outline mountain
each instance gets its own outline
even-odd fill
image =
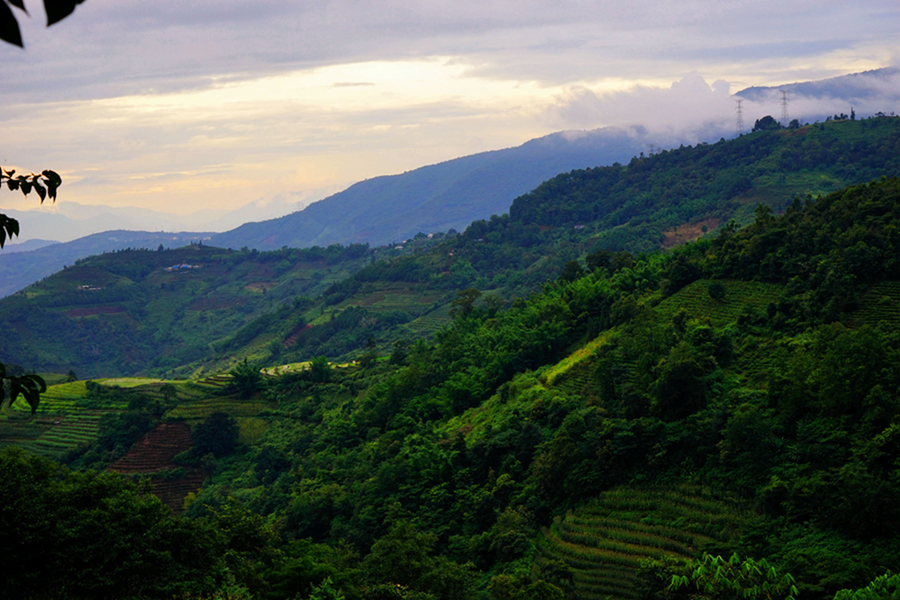
[[[781,115],[782,92],[786,92],[789,117],[798,116],[805,122],[821,121],[838,114],[850,114],[852,109],[857,116],[871,116],[879,113],[892,114],[900,109],[900,68],[888,67],[816,81],[792,83],[768,87],[761,86],[747,88],[736,93],[737,97],[760,106],[767,106],[770,114],[776,117]]]
[[[16,250],[15,245],[6,247],[0,253],[0,297],[7,296],[72,264],[77,260],[85,257],[128,248],[139,248],[156,249],[161,245],[165,247],[176,247],[209,240],[211,233],[155,233],[143,231],[127,231],[115,230],[94,234],[64,243],[47,242],[32,250]],[[33,246],[36,240],[30,240],[21,244]]]
[[[900,118],[835,121],[791,130],[762,131],[726,141],[676,149],[633,159],[627,164],[572,171],[556,176],[514,200],[508,214],[474,222],[460,235],[417,235],[401,246],[368,249],[364,246],[229,252],[219,249],[207,268],[176,275],[163,271],[177,260],[164,252],[122,252],[81,260],[79,264],[0,301],[0,319],[15,331],[15,341],[0,361],[23,362],[38,370],[58,369],[69,363],[85,373],[168,374],[227,369],[236,357],[271,363],[284,360],[300,362],[322,355],[342,361],[361,357],[372,343],[381,349],[435,335],[457,309],[455,293],[468,289],[489,290],[495,307],[537,291],[550,280],[575,277],[587,266],[633,264],[635,255],[653,252],[724,229],[753,221],[761,204],[783,213],[797,200],[826,194],[841,188],[900,173]],[[321,270],[309,264],[308,252],[350,254],[351,258]],[[78,289],[95,281],[110,281],[105,292],[84,293]],[[107,343],[98,347],[94,340],[102,333]],[[645,275],[629,273],[639,283]],[[310,297],[295,303],[297,294]]]
[[[23,242],[7,242],[3,249],[3,254],[10,254],[20,252],[27,252],[60,243],[58,241],[33,238]]]
[[[8,295],[82,257],[126,247],[176,246],[165,239],[168,234],[140,233],[153,228],[183,230],[192,223],[206,225],[205,231],[218,231],[246,223],[222,234],[179,234],[184,241],[203,239],[216,246],[234,248],[250,247],[262,250],[363,242],[378,245],[405,239],[419,233],[463,229],[474,220],[506,212],[512,199],[559,172],[627,160],[641,149],[641,133],[610,129],[590,132],[559,133],[525,143],[521,147],[478,154],[418,169],[401,175],[381,177],[358,183],[345,190],[284,217],[248,223],[250,219],[269,218],[285,214],[317,197],[323,190],[285,193],[251,203],[232,212],[208,211],[183,217],[141,209],[126,209],[61,202],[50,209],[6,212],[20,221],[23,231],[59,240],[75,240],[70,245],[62,244],[39,254],[28,253],[14,259],[0,254],[0,297]],[[125,230],[136,230],[127,243],[120,243]]]
[[[562,172],[628,160],[644,147],[641,131],[609,128],[585,132],[564,132],[529,141],[519,147],[476,154],[421,168],[398,175],[380,177],[357,183],[344,191],[312,204],[303,210],[278,219],[246,224],[234,230],[213,236],[211,243],[218,246],[236,248],[245,246],[262,250],[281,248],[365,242],[375,246],[405,240],[417,234],[464,228],[473,221],[506,212],[514,198],[532,189],[547,178]]]
[[[893,177],[790,203],[781,216],[758,206],[753,223],[671,251],[611,261],[602,253],[588,257],[592,272],[568,272],[506,308],[469,290],[456,298],[454,320],[429,342],[395,346],[388,358],[371,347],[358,363],[336,365],[323,358],[264,370],[243,361],[227,375],[170,381],[141,379],[72,381],[49,388],[34,417],[23,405],[0,416],[0,441],[55,457],[72,471],[17,449],[0,450],[0,489],[8,513],[3,530],[9,567],[4,589],[15,597],[42,597],[62,589],[73,597],[239,596],[263,600],[288,598],[579,599],[867,599],[896,597],[900,581],[900,411],[900,178]],[[158,283],[202,292],[201,270],[146,274]],[[149,256],[248,258],[254,254],[196,247]],[[121,254],[108,256],[108,268],[141,267],[142,261],[115,261]],[[370,317],[347,309],[348,321],[363,325]],[[259,270],[268,262],[259,255],[243,263]],[[127,474],[140,485],[129,485],[107,470]]]
[[[290,192],[256,200],[235,210],[209,209],[181,215],[134,207],[114,207],[102,205],[88,205],[62,200],[54,204],[47,203],[28,211],[9,210],[3,211],[10,217],[19,220],[21,227],[19,239],[26,241],[37,236],[64,242],[71,241],[98,233],[116,230],[149,231],[208,231],[221,232],[237,227],[253,218],[275,218],[292,212],[314,200],[321,198],[324,194],[318,190],[307,192]]]
[[[297,298],[320,295],[328,286],[349,276],[368,260],[368,249],[362,245],[324,249],[298,249],[261,254],[256,251],[237,252],[200,244],[172,249],[134,249],[118,250],[81,259],[49,277],[0,301],[10,310],[1,317],[4,342],[0,349],[0,363],[54,364],[55,369],[73,368],[89,377],[110,376],[120,373],[160,372],[208,357],[214,342],[226,340],[225,348],[236,344],[253,329],[242,331],[242,327],[257,317],[288,318],[284,311],[307,305]]]

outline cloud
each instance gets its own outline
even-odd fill
[[[667,87],[639,85],[623,91],[599,93],[585,87],[571,89],[547,109],[546,117],[555,127],[589,129],[606,126],[643,126],[647,131],[661,140],[680,143],[692,143],[712,127],[724,131],[733,120],[734,106],[730,93],[730,85],[725,80],[717,80],[710,86],[698,72],[692,71]]]
[[[782,110],[782,91],[786,92],[789,118],[796,118],[804,123],[823,119],[836,114],[849,114],[853,109],[858,117],[867,117],[879,112],[886,113],[900,113],[900,68],[887,68],[813,82],[791,83],[780,86],[750,88],[737,93],[744,101],[745,114],[750,115],[750,123],[763,116],[770,115],[780,119]]]

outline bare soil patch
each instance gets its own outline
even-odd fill
[[[663,232],[664,239],[662,244],[664,248],[671,248],[699,238],[704,233],[703,228],[706,225],[707,231],[714,230],[722,221],[716,218],[709,218],[697,222],[684,224],[675,228]]]

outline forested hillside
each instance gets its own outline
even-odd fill
[[[0,347],[0,362],[28,365],[42,370],[67,372],[70,368],[91,377],[166,371],[208,356],[211,342],[229,337],[254,318],[271,311],[302,304],[307,296],[317,296],[333,282],[346,278],[369,259],[366,246],[358,246],[286,250],[262,255],[254,250],[232,251],[199,245],[175,249],[127,249],[81,260],[47,279],[0,301],[0,328],[4,333],[4,342]]]
[[[746,228],[727,222],[716,234],[664,253],[629,256],[596,249],[529,296],[505,305],[468,289],[454,298],[451,324],[429,340],[395,346],[389,356],[375,347],[359,365],[336,367],[320,356],[305,367],[264,377],[247,363],[219,381],[195,382],[149,382],[126,393],[111,382],[86,384],[81,409],[108,412],[94,443],[71,447],[61,458],[75,473],[59,473],[48,464],[10,450],[3,452],[4,542],[11,574],[6,588],[26,597],[64,581],[73,597],[167,597],[372,598],[765,598],[829,599],[872,584],[869,594],[896,594],[900,564],[900,447],[897,435],[900,395],[900,179],[893,177],[786,204],[782,216],[761,205]],[[198,493],[185,496],[183,516],[173,516],[117,479],[78,471],[106,466],[126,451],[122,431],[138,436],[161,421],[194,424],[194,448],[175,458],[185,473],[159,472],[154,476],[176,478],[197,467],[213,473]],[[477,232],[446,242],[464,250]]]
[[[306,361],[321,354],[340,361],[358,359],[375,348],[382,352],[432,336],[449,321],[455,293],[475,287],[496,309],[540,289],[545,282],[556,277],[575,278],[586,268],[630,266],[634,254],[653,251],[715,232],[734,218],[739,224],[752,221],[759,203],[782,212],[798,197],[802,199],[900,171],[900,119],[885,117],[822,123],[795,129],[758,132],[715,144],[686,147],[632,160],[629,164],[574,171],[557,176],[515,200],[508,214],[472,223],[461,235],[417,235],[406,243],[377,248],[348,247],[349,261],[329,265],[321,274],[303,251],[286,249],[262,253],[219,251],[212,267],[173,273],[162,271],[180,259],[150,252],[117,253],[83,261],[12,298],[0,300],[0,321],[12,324],[14,346],[0,358],[39,370],[76,370],[91,375],[151,375],[184,376],[201,370],[226,370],[243,357],[271,365]],[[115,292],[76,292],[85,269],[116,281]],[[147,274],[128,282],[117,275],[125,269]]]
[[[326,331],[308,330],[298,337],[278,324],[260,322],[252,356],[259,361],[302,361],[319,354],[341,359],[359,357],[370,337],[385,352],[396,342],[411,342],[446,322],[452,293],[474,287],[497,306],[524,297],[556,277],[576,278],[583,267],[628,267],[636,253],[653,251],[712,233],[733,219],[740,223],[750,222],[759,203],[782,212],[798,197],[805,198],[882,176],[900,174],[900,118],[820,123],[794,130],[762,131],[733,140],[664,152],[653,156],[633,159],[627,166],[604,167],[561,174],[514,201],[509,214],[475,222],[460,235],[447,239],[430,250],[374,262],[325,291],[319,314],[346,314]],[[388,328],[370,328],[364,332],[353,324],[390,309],[410,313],[407,321]],[[440,299],[426,314],[406,310],[405,304],[416,298]],[[334,336],[339,328],[343,340],[355,339],[355,344],[319,346],[318,335]],[[282,341],[283,348],[277,356],[267,356],[267,346]],[[374,256],[387,254],[378,248]],[[593,262],[583,262],[591,254]]]

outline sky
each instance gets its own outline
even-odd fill
[[[367,178],[396,173],[482,151],[511,147],[556,131],[642,124],[666,141],[695,137],[705,124],[734,121],[734,93],[749,86],[774,86],[899,65],[900,4],[895,0],[848,1],[814,0],[571,0],[387,1],[361,0],[191,0],[87,0],[67,19],[46,29],[41,2],[25,0],[31,17],[16,9],[26,49],[0,43],[0,123],[4,136],[0,165],[32,171],[52,168],[63,176],[59,202],[141,208],[183,214],[209,209],[228,210],[289,196],[298,207]],[[3,191],[0,207],[21,210],[34,208],[38,199]],[[779,106],[744,104],[745,123],[768,114],[779,115]]]

